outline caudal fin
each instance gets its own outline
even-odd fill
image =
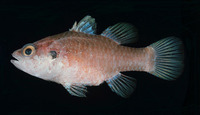
[[[154,71],[150,73],[160,78],[167,80],[174,80],[179,77],[182,72],[184,64],[183,63],[184,56],[183,51],[184,53],[183,46],[182,42],[178,38],[174,37],[168,37],[154,43],[150,45],[155,51],[155,56],[156,56],[154,61]]]

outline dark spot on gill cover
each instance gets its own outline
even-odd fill
[[[57,52],[55,51],[50,51],[50,56],[51,54],[53,60],[54,59],[57,57]]]

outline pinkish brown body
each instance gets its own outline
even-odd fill
[[[32,75],[45,80],[53,81],[57,83],[61,84],[73,95],[83,97],[87,91],[85,86],[97,86],[106,81],[114,92],[123,97],[127,97],[135,88],[135,79],[127,76],[123,76],[120,72],[127,71],[143,71],[148,72],[157,76],[164,79],[173,79],[173,77],[164,76],[163,73],[156,72],[156,64],[161,67],[160,63],[167,62],[177,62],[177,60],[168,59],[164,58],[164,61],[160,61],[156,58],[161,54],[157,54],[155,50],[157,46],[162,47],[157,44],[143,48],[136,48],[126,47],[119,44],[123,43],[127,43],[128,38],[136,37],[133,27],[127,24],[118,24],[110,27],[106,30],[100,35],[93,35],[94,30],[91,28],[96,27],[93,17],[87,16],[77,25],[75,24],[71,30],[57,35],[47,37],[31,44],[26,44],[23,48],[18,50],[13,53],[13,56],[18,60],[11,60],[12,63],[18,68]],[[168,73],[166,71],[164,69],[160,72],[163,72]],[[168,40],[170,42],[167,38],[164,42]],[[159,61],[156,63],[157,59]]]
[[[112,40],[103,36],[97,35],[92,35],[74,32],[66,32],[58,35],[51,36],[36,42],[35,45],[41,50],[54,50],[59,52],[58,57],[61,58],[62,62],[65,66],[63,67],[63,71],[67,71],[68,68],[77,68],[77,71],[69,71],[71,78],[73,74],[73,79],[70,78],[70,81],[65,75],[63,79],[62,76],[57,76],[54,80],[60,83],[64,82],[65,80],[72,83],[78,83],[90,85],[98,85],[112,77],[118,73],[124,71],[147,71],[145,72],[153,71],[154,64],[152,60],[155,56],[153,49],[151,47],[141,48],[137,48],[125,47],[118,44]]]

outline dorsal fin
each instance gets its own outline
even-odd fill
[[[89,16],[85,16],[77,25],[77,22],[75,22],[73,26],[70,30],[71,31],[81,32],[89,34],[95,34],[96,30],[96,26],[95,19],[88,15]]]
[[[107,28],[101,35],[109,38],[113,40],[119,44],[125,44],[129,43],[134,42],[137,40],[137,29],[133,26],[127,23],[118,23],[114,25]]]

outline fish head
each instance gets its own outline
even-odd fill
[[[63,65],[58,59],[57,49],[54,49],[52,50],[53,47],[47,42],[37,42],[33,43],[30,43],[25,45],[20,49],[17,50],[12,53],[12,56],[16,59],[12,59],[11,62],[11,63],[19,69],[31,75],[42,79],[47,80],[53,81],[52,79],[60,74],[63,67]]]

